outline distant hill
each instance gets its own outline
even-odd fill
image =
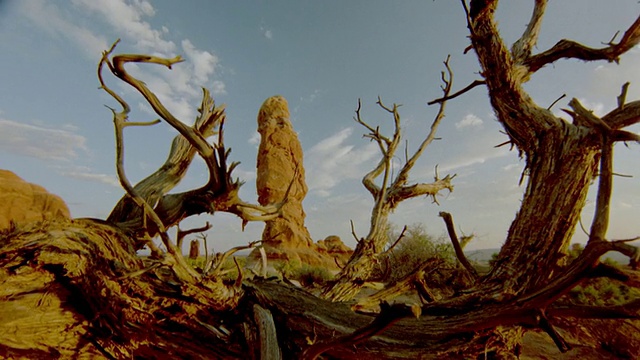
[[[493,254],[498,252],[501,250],[498,248],[491,248],[489,249],[484,249],[465,251],[465,254],[469,260],[476,261],[482,263],[486,263],[491,259]],[[607,253],[603,255],[601,259],[610,259],[622,265],[626,265],[629,261],[628,257],[617,252],[612,252]]]
[[[501,250],[498,248],[490,248],[488,249],[484,249],[465,251],[465,256],[470,260],[485,263],[492,259],[492,255],[499,252]]]

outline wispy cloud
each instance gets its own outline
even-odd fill
[[[319,89],[314,89],[311,93],[305,96],[301,96],[300,95],[298,104],[293,108],[292,113],[296,114],[302,108],[303,108],[308,105],[313,103],[322,95],[323,91]]]
[[[273,38],[273,31],[270,29],[264,26],[260,26],[260,31],[267,40],[272,40]]]
[[[461,120],[455,123],[455,125],[456,129],[461,130],[467,128],[477,128],[482,126],[483,122],[484,121],[477,116],[473,114],[469,113]]]
[[[175,51],[176,47],[175,43],[163,38],[165,31],[151,28],[153,27],[143,18],[147,17],[153,17],[155,14],[155,10],[150,2],[143,0],[127,1],[121,0],[101,1],[99,2],[91,0],[72,0],[73,4],[96,14],[110,25],[114,29],[119,31],[124,37],[130,41],[135,41],[135,47],[143,51],[152,51],[164,53],[170,53]]]
[[[129,70],[148,84],[150,88],[175,116],[189,124],[195,117],[200,95],[200,87],[212,88],[213,95],[226,94],[225,83],[218,79],[211,82],[211,77],[216,75],[220,62],[218,57],[211,52],[199,49],[188,39],[184,39],[177,44],[169,38],[170,32],[166,26],[154,27],[148,20],[156,15],[156,10],[148,0],[115,0],[98,2],[91,0],[72,0],[73,9],[83,16],[74,16],[61,12],[54,3],[41,0],[25,0],[20,2],[22,6],[22,13],[38,26],[55,35],[65,37],[72,41],[92,60],[98,60],[101,51],[107,49],[108,43],[104,37],[95,34],[93,30],[101,24],[111,30],[111,38],[122,38],[124,43],[132,45],[136,52],[147,53],[168,57],[174,56],[179,52],[185,57],[186,62],[174,66],[171,71],[155,66],[140,66],[132,63]],[[91,28],[81,25],[79,19],[85,19],[91,15],[96,19]]]
[[[117,178],[113,175],[94,173],[89,172],[69,171],[59,171],[59,174],[66,177],[87,181],[92,182],[96,182],[120,188],[121,186]]]
[[[72,131],[57,129],[53,129],[2,119],[0,119],[0,149],[8,153],[36,158],[43,160],[70,160],[78,157],[78,151],[87,152],[86,142],[86,138]]]
[[[509,150],[503,147],[499,149],[492,149],[493,151],[482,154],[477,154],[476,156],[453,159],[453,160],[445,162],[438,168],[441,173],[449,172],[472,166],[474,165],[483,164],[488,161],[497,158],[503,157],[509,155]]]
[[[356,147],[347,143],[347,141],[353,133],[353,128],[346,128],[319,142],[306,152],[305,167],[307,170],[307,180],[310,191],[314,191],[321,196],[326,196],[330,194],[332,189],[341,182],[345,180],[358,178],[364,175],[368,170],[365,165],[369,167],[374,165],[373,162],[378,153],[378,149],[376,143],[369,143],[361,147]]]
[[[102,36],[95,34],[87,28],[80,26],[66,20],[54,3],[43,0],[24,0],[19,2],[21,11],[28,19],[53,35],[65,37],[75,42],[86,55],[92,58],[99,58],[101,51],[105,50],[108,46],[107,40]]]
[[[212,91],[214,95],[223,95],[227,94],[225,82],[218,80],[214,80],[212,84]]]
[[[259,144],[261,140],[261,138],[260,134],[256,131],[257,132],[254,132],[250,138],[249,137],[248,143],[257,147]]]
[[[210,76],[214,73],[219,62],[218,57],[207,51],[199,50],[187,39],[182,41],[182,47],[186,56],[192,64],[194,77],[194,81],[200,85],[206,85]]]

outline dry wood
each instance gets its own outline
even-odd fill
[[[640,101],[626,102],[627,86],[623,86],[616,110],[598,118],[575,101],[570,102],[574,124],[570,124],[537,105],[521,87],[540,67],[562,58],[615,61],[640,40],[640,17],[625,33],[619,43],[595,50],[565,39],[541,54],[532,55],[547,1],[536,0],[530,24],[509,52],[497,30],[494,16],[498,0],[471,0],[469,8],[463,0],[472,46],[478,58],[491,103],[504,130],[526,160],[528,180],[522,203],[492,271],[477,283],[441,298],[427,292],[424,267],[363,303],[370,307],[409,288],[424,292],[424,304],[382,304],[375,317],[355,313],[348,305],[327,301],[272,279],[243,279],[241,269],[233,285],[218,276],[202,277],[185,266],[165,230],[188,216],[203,212],[228,211],[239,215],[244,221],[266,219],[277,215],[280,204],[262,207],[241,202],[237,194],[240,183],[230,179],[234,164],[227,166],[228,151],[224,149],[222,127],[224,115],[205,90],[200,115],[194,126],[188,126],[172,116],[142,82],[125,73],[126,62],[143,62],[169,66],[182,60],[141,55],[103,56],[98,73],[102,86],[124,109],[114,113],[117,148],[117,172],[128,196],[122,199],[106,222],[85,219],[59,223],[45,223],[0,233],[0,356],[12,358],[89,357],[120,358],[243,358],[248,344],[254,356],[301,358],[472,358],[514,356],[523,327],[544,329],[563,352],[571,346],[556,329],[570,318],[639,319],[640,300],[614,307],[558,305],[557,300],[586,278],[605,277],[640,288],[639,272],[600,264],[598,259],[609,250],[625,253],[637,266],[640,252],[626,241],[610,241],[606,238],[612,182],[613,142],[638,139],[623,129],[640,121]],[[421,193],[435,197],[438,191],[452,188],[450,175],[431,184],[406,185],[409,170],[431,140],[444,112],[443,100],[428,136],[393,179],[389,165],[399,143],[400,117],[397,104],[389,108],[379,100],[377,105],[393,116],[395,131],[390,139],[362,120],[359,103],[355,119],[370,132],[366,136],[378,144],[383,158],[362,181],[376,201],[369,234],[359,242],[353,259],[344,267],[337,284],[323,295],[332,300],[351,299],[373,271],[385,244],[386,216],[406,196]],[[106,65],[113,74],[139,90],[163,119],[180,131],[165,166],[136,186],[131,185],[124,174],[122,132],[128,126],[150,125],[156,122],[129,122],[127,116],[130,106],[102,82],[101,68]],[[597,202],[588,244],[582,253],[567,265],[564,257],[586,199],[589,186],[596,174],[599,178]],[[182,177],[196,152],[205,159],[210,175],[205,187],[180,194],[167,194]],[[167,244],[168,255],[158,259],[141,259],[135,251],[156,234]],[[452,71],[445,62],[443,99],[449,99]],[[206,142],[218,126],[217,145]]]
[[[438,216],[442,217],[446,225],[447,231],[453,245],[456,256],[458,260],[466,270],[472,279],[477,280],[479,279],[479,276],[473,265],[471,265],[464,254],[463,249],[461,245],[455,230],[453,219],[451,214],[447,212],[440,212]]]
[[[364,186],[373,195],[374,205],[371,215],[370,228],[366,237],[360,240],[353,254],[338,276],[338,280],[326,288],[322,296],[333,301],[346,301],[352,299],[358,292],[362,286],[371,276],[378,263],[387,241],[388,218],[390,213],[404,200],[424,195],[430,196],[437,204],[437,195],[444,190],[453,191],[453,186],[451,182],[455,175],[448,175],[441,179],[436,172],[434,182],[426,183],[408,184],[409,174],[418,159],[424,151],[436,138],[436,133],[445,113],[446,101],[439,103],[438,110],[428,133],[411,157],[407,157],[405,162],[393,180],[391,176],[391,163],[401,139],[401,117],[398,109],[399,105],[395,104],[391,107],[385,106],[379,97],[377,103],[383,110],[392,115],[394,123],[394,131],[391,138],[382,135],[377,127],[375,128],[363,120],[360,112],[362,103],[358,100],[355,121],[370,131],[364,136],[377,143],[381,152],[381,158],[375,168],[365,175],[362,181]],[[453,75],[448,58],[444,63],[445,69],[442,73],[442,90],[445,98],[450,94],[452,83]],[[382,177],[380,186],[374,182],[378,177]]]

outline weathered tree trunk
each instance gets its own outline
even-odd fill
[[[553,129],[546,133],[537,148],[527,157],[527,167],[529,177],[521,208],[511,226],[506,241],[498,257],[497,265],[486,281],[502,283],[505,291],[513,294],[526,292],[548,281],[557,275],[557,271],[566,265],[561,260],[565,256],[584,205],[587,194],[597,169],[599,154],[596,141],[583,137],[573,126],[567,125],[559,129]]]
[[[347,301],[355,297],[365,282],[371,278],[375,269],[379,268],[380,258],[388,241],[387,236],[389,214],[404,200],[423,195],[431,196],[437,204],[436,196],[443,190],[454,191],[451,181],[456,175],[439,178],[437,170],[434,183],[419,183],[408,185],[409,174],[418,159],[435,138],[437,129],[444,116],[446,101],[441,103],[428,134],[411,157],[406,159],[404,164],[393,179],[391,165],[401,138],[401,118],[396,104],[391,108],[386,107],[379,98],[377,104],[384,110],[392,115],[394,120],[394,130],[393,137],[389,138],[381,134],[378,127],[374,128],[368,124],[361,118],[360,111],[361,104],[359,100],[355,120],[371,132],[364,136],[378,143],[382,157],[374,169],[365,175],[362,181],[364,185],[374,198],[374,206],[371,213],[370,227],[367,236],[359,240],[357,246],[348,262],[338,275],[336,280],[327,287],[321,295],[325,298],[334,301]],[[447,71],[442,73],[443,84],[442,88],[445,98],[450,94],[453,74],[449,66],[448,57],[444,64]],[[374,182],[377,177],[382,177],[380,186]]]
[[[108,222],[86,219],[68,222],[36,224],[33,228],[17,229],[10,233],[0,234],[0,357],[13,358],[166,358],[242,358],[240,343],[228,344],[226,338],[216,331],[226,312],[237,307],[241,292],[239,288],[223,284],[222,280],[206,281],[199,284],[183,284],[165,267],[156,262],[146,263],[136,255],[133,240]]]
[[[597,263],[606,251],[616,250],[639,256],[627,243],[606,241],[606,233],[612,182],[612,148],[615,141],[640,141],[640,136],[621,129],[640,121],[640,101],[625,103],[626,87],[618,99],[618,108],[599,119],[572,99],[571,125],[535,104],[520,86],[538,69],[561,58],[613,61],[640,41],[640,18],[625,32],[620,43],[594,50],[565,39],[546,52],[531,56],[547,1],[537,0],[529,26],[510,52],[504,47],[493,18],[498,0],[472,0],[467,15],[473,49],[477,54],[493,108],[513,144],[525,155],[529,177],[522,205],[510,229],[494,271],[469,289],[419,305],[381,303],[378,315],[359,315],[346,305],[323,300],[297,288],[267,279],[229,281],[190,270],[166,235],[166,228],[195,213],[221,210],[238,214],[244,221],[274,218],[281,206],[258,206],[244,203],[237,197],[238,182],[232,182],[221,132],[216,147],[206,142],[203,133],[176,120],[141,82],[130,77],[123,68],[126,61],[149,62],[169,66],[181,60],[128,54],[108,61],[106,51],[101,61],[117,76],[131,84],[147,98],[156,112],[187,139],[186,153],[144,186],[131,187],[124,175],[121,155],[118,159],[118,174],[128,194],[115,208],[109,222],[88,219],[37,224],[29,228],[14,228],[0,233],[0,357],[17,358],[247,358],[247,352],[254,356],[314,359],[321,355],[333,358],[516,358],[522,327],[543,329],[563,352],[571,347],[556,329],[560,319],[581,318],[639,319],[640,300],[613,307],[561,306],[555,302],[586,277],[609,277],[640,288],[640,273]],[[387,214],[400,200],[452,188],[450,176],[430,184],[406,185],[408,173],[416,159],[432,139],[433,131],[392,181],[388,167],[399,138],[389,139],[359,120],[371,132],[368,136],[379,144],[384,157],[363,181],[376,200],[371,229],[337,283],[340,287],[329,289],[328,298],[340,301],[354,296],[382,248]],[[587,245],[579,257],[566,266],[560,262],[575,227],[589,187],[600,161],[596,212]],[[205,159],[211,177],[204,187],[181,194],[168,194],[190,161],[191,146]],[[167,246],[167,255],[142,260],[135,251],[158,233]],[[101,84],[124,108],[115,115],[119,156],[122,152],[121,131],[126,126],[153,124],[127,122],[128,105],[103,84],[100,74]],[[209,115],[214,107],[206,91],[202,106]],[[393,114],[399,135],[397,106],[385,109]],[[382,187],[372,181],[384,172]],[[638,358],[637,347],[623,355]],[[398,287],[416,286],[412,278]],[[133,203],[143,209],[128,212]]]

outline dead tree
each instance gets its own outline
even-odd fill
[[[259,278],[222,281],[222,269],[216,265],[208,275],[187,267],[165,230],[187,216],[201,212],[228,211],[239,215],[244,221],[276,216],[278,206],[259,207],[242,202],[237,196],[238,181],[232,182],[220,126],[216,145],[208,144],[203,128],[213,112],[213,103],[205,91],[200,120],[192,127],[176,122],[144,85],[127,74],[123,66],[130,61],[171,65],[180,60],[138,55],[109,56],[107,51],[100,64],[145,95],[161,118],[177,128],[184,140],[182,155],[169,158],[167,168],[142,182],[148,186],[130,186],[118,157],[119,178],[128,194],[115,208],[108,221],[81,219],[9,229],[0,235],[0,357],[15,358],[212,358],[248,358],[275,357],[314,359],[320,356],[335,358],[515,358],[524,327],[544,330],[562,352],[572,347],[557,330],[559,322],[571,319],[640,319],[640,300],[617,306],[564,306],[556,301],[586,278],[604,277],[640,288],[640,274],[630,269],[615,269],[598,261],[606,251],[620,251],[637,260],[637,251],[626,242],[606,239],[613,171],[613,143],[621,141],[639,141],[638,135],[622,129],[640,121],[640,101],[626,102],[626,87],[621,91],[617,108],[598,118],[573,99],[569,104],[573,121],[569,123],[536,104],[521,86],[543,66],[564,58],[615,61],[640,41],[640,17],[626,31],[619,42],[596,50],[564,39],[547,51],[532,55],[546,4],[545,0],[536,0],[531,22],[522,36],[509,51],[499,35],[493,18],[498,0],[472,0],[466,10],[471,43],[481,65],[483,79],[436,102],[442,103],[480,84],[486,86],[492,106],[511,141],[526,159],[528,179],[522,205],[511,226],[505,244],[490,274],[476,279],[472,286],[442,299],[431,298],[422,305],[382,303],[374,315],[359,314],[343,303],[326,301],[280,281]],[[564,255],[584,204],[587,190],[594,177],[598,180],[597,202],[588,244],[578,257],[565,265]],[[168,194],[196,152],[205,159],[210,179],[204,187],[180,194]],[[127,122],[127,103],[111,92],[124,109],[114,113],[119,155],[123,151],[121,129],[142,123]],[[395,196],[391,178],[385,175],[382,186],[370,186],[380,198],[411,194],[412,187],[398,187]],[[345,272],[343,291],[330,292],[328,297],[346,298],[359,284],[350,285],[361,267],[352,265],[356,271]],[[360,244],[371,246],[360,259],[375,259],[378,243],[364,240]],[[629,336],[629,325],[623,322],[608,330],[615,336]],[[374,128],[371,136],[388,152],[395,136],[387,142]],[[143,259],[135,251],[145,245],[154,248],[155,257]],[[163,254],[149,239],[159,235],[167,251]],[[423,266],[416,282],[429,275]],[[385,108],[397,117],[397,107]],[[636,344],[630,357],[639,357]],[[369,262],[361,262],[365,273]]]
[[[392,161],[401,142],[401,118],[398,104],[388,107],[378,98],[377,104],[385,111],[393,116],[394,132],[390,138],[381,133],[379,127],[374,127],[365,122],[361,116],[361,102],[359,101],[354,120],[370,132],[363,136],[377,143],[382,156],[375,168],[365,175],[362,182],[374,199],[374,206],[372,210],[369,232],[364,238],[360,239],[353,254],[338,276],[336,282],[329,285],[322,295],[332,301],[344,301],[352,299],[358,292],[362,286],[372,275],[377,264],[381,262],[379,256],[385,249],[387,242],[388,216],[404,200],[424,195],[432,197],[433,202],[437,203],[437,195],[443,190],[453,191],[453,185],[451,181],[455,176],[447,175],[440,179],[436,168],[434,183],[426,183],[408,184],[410,172],[418,159],[424,151],[436,138],[436,132],[445,114],[446,101],[441,102],[436,116],[427,135],[411,157],[407,157],[397,174],[393,177]],[[452,84],[453,75],[448,60],[444,62],[446,70],[442,72],[442,90],[445,97],[449,96]],[[377,178],[381,178],[380,184],[376,184]]]
[[[21,332],[4,329],[0,345],[0,357],[47,358],[51,356],[69,358],[82,354],[106,358],[163,357],[169,354],[179,357],[238,357],[242,350],[236,346],[221,348],[228,339],[226,329],[217,327],[222,313],[236,307],[243,295],[241,270],[234,282],[226,281],[221,275],[222,269],[200,272],[188,265],[177,245],[187,232],[207,230],[209,226],[180,232],[176,240],[170,238],[166,231],[191,215],[223,211],[235,214],[245,222],[272,219],[278,216],[282,204],[260,206],[244,202],[237,196],[241,181],[232,179],[231,174],[237,163],[227,164],[229,153],[223,139],[224,107],[217,107],[205,88],[197,119],[192,126],[176,118],[144,84],[126,71],[125,65],[130,62],[162,65],[169,68],[182,60],[179,56],[171,59],[133,54],[110,56],[117,42],[102,57],[97,68],[100,86],[120,104],[121,110],[112,109],[116,144],[116,169],[119,181],[126,193],[105,221],[90,219],[75,219],[70,222],[35,224],[33,228],[13,229],[1,235],[0,276],[3,323],[10,327],[15,323],[21,323]],[[165,164],[134,187],[129,181],[124,170],[124,130],[131,126],[152,126],[163,121],[178,131]],[[129,121],[130,105],[104,82],[104,68],[142,94],[161,120],[139,122]],[[210,177],[202,187],[182,193],[168,193],[179,183],[196,153],[205,161]],[[179,336],[170,335],[176,329],[207,338],[210,345],[184,346]],[[145,245],[151,249],[152,257],[143,259],[135,253]],[[33,308],[38,308],[50,320],[41,322]],[[164,251],[152,241],[157,236],[161,239]],[[215,135],[217,140],[211,144],[207,139]],[[153,324],[157,321],[164,323],[159,327]]]

